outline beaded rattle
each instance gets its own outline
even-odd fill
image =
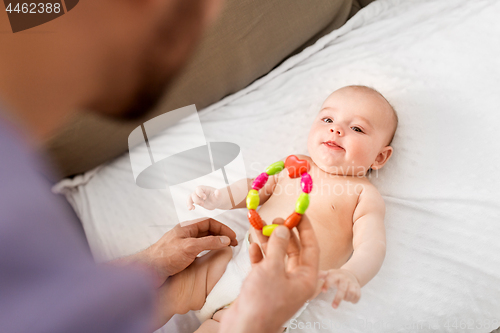
[[[309,193],[311,192],[313,184],[312,179],[308,172],[310,170],[310,166],[307,160],[301,160],[294,155],[289,155],[285,161],[279,161],[272,164],[267,167],[265,172],[261,173],[254,181],[251,189],[248,193],[246,200],[248,210],[248,218],[250,223],[256,230],[261,230],[265,236],[269,236],[279,224],[264,225],[262,220],[256,209],[259,205],[259,190],[266,184],[268,177],[276,174],[280,172],[285,168],[288,170],[290,178],[296,178],[301,177],[301,186],[302,192],[296,202],[295,210],[285,221],[284,225],[288,227],[290,230],[297,226],[309,205]]]

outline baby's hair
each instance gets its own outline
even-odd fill
[[[366,89],[374,92],[381,96],[387,103],[390,107],[391,108],[394,121],[395,125],[392,132],[391,138],[387,146],[390,146],[394,138],[396,130],[398,126],[399,119],[396,111],[392,104],[377,90],[375,88],[363,85],[349,85],[351,86],[347,86],[344,88],[350,87],[364,89]]]

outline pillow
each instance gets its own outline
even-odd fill
[[[360,7],[356,1],[355,10],[351,14],[352,0],[281,1],[256,0],[228,0],[225,5],[218,20],[207,32],[192,59],[164,97],[163,102],[143,119],[126,123],[103,118],[89,112],[81,113],[68,120],[68,125],[45,143],[52,160],[62,176],[74,175],[88,170],[127,151],[127,138],[131,131],[141,123],[158,115],[188,105],[195,104],[199,110],[219,100],[226,95],[236,92],[269,71],[306,42],[310,44],[321,36],[339,27]]]

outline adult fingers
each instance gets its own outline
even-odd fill
[[[300,252],[301,250],[300,241],[298,237],[294,231],[292,229],[291,234],[291,236],[289,244],[287,250],[288,259],[287,266],[289,270],[291,270],[295,267],[297,267],[300,263]]]
[[[300,264],[304,266],[308,266],[318,273],[319,265],[319,246],[315,234],[314,230],[311,223],[307,217],[307,215],[303,215],[300,222],[297,227],[299,234],[301,248],[300,257]]]
[[[261,245],[262,253],[265,254],[267,250],[267,246],[268,244],[267,242],[262,244]]]
[[[184,247],[186,252],[192,256],[196,256],[201,252],[207,250],[217,250],[226,247],[230,245],[230,238],[226,236],[208,236],[200,238],[192,238],[184,240]]]
[[[257,241],[258,243],[262,245],[267,243],[269,239],[269,237],[262,234],[262,230],[260,230],[254,229],[257,231],[251,234],[254,235],[256,235]]]
[[[276,218],[275,218],[272,223],[272,224],[276,224],[283,225],[285,221],[283,218],[278,218],[280,217]]]
[[[292,259],[289,261],[289,265],[291,264],[293,265],[298,264],[298,260],[300,253],[300,243],[299,238],[298,238],[296,233],[292,230],[290,230],[290,240],[288,244],[287,251],[288,260]],[[284,224],[285,220],[281,218],[276,218],[273,222],[273,224]]]
[[[284,226],[278,226],[273,232],[270,237],[268,242],[266,256],[266,260],[268,259],[275,265],[284,265],[284,261],[290,237],[290,232],[288,228]]]
[[[269,237],[264,235],[263,235],[261,230],[256,230],[255,234],[257,239],[257,242],[261,245],[264,252],[264,254],[266,250],[266,246],[263,246],[269,241]],[[285,220],[281,218],[277,218],[273,220],[273,224],[284,224]]]
[[[259,263],[263,258],[262,252],[258,244],[254,243],[251,243],[249,249],[250,260],[252,265]]]
[[[210,218],[208,218],[199,222],[192,224],[183,227],[185,235],[185,237],[191,237],[195,238],[204,237],[209,235],[218,236],[227,236],[231,241],[231,246],[236,246],[238,243],[236,239],[236,234],[232,229],[220,222]]]

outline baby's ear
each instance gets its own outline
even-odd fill
[[[374,170],[380,169],[384,166],[391,156],[394,149],[390,146],[386,146],[380,151],[371,167]]]

